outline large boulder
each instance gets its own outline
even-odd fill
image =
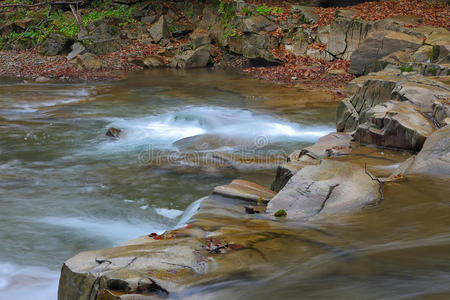
[[[208,45],[211,43],[211,39],[208,33],[207,32],[195,31],[190,36],[190,42],[192,45],[193,49],[196,49],[200,47],[201,46]]]
[[[349,59],[353,52],[361,47],[361,45],[365,40],[372,29],[372,24],[367,22],[351,19],[353,18],[337,17],[331,25],[331,29],[328,36],[327,50],[332,56],[343,59]]]
[[[416,156],[411,158],[404,162],[394,174],[394,176],[398,174],[418,174],[441,175],[446,176],[450,178],[450,127],[448,125],[434,132],[425,142],[421,151]]]
[[[370,108],[361,119],[366,121],[359,125],[354,135],[355,140],[361,143],[369,144],[373,144],[385,147],[390,147],[416,151],[420,150],[427,137],[431,135],[435,129],[434,125],[422,114],[421,114],[413,104],[407,102],[389,101]]]
[[[101,68],[101,63],[97,58],[96,56],[91,53],[85,53],[77,56],[75,60],[77,65],[87,70],[97,70]]]
[[[290,15],[294,15],[302,22],[300,23],[309,24],[315,24],[317,23],[319,19],[319,15],[316,11],[315,8],[308,6],[296,5],[292,5],[290,9]]]
[[[60,54],[67,51],[72,41],[71,39],[63,35],[55,33],[51,33],[45,40],[41,46],[40,53],[44,55],[52,56]]]
[[[273,222],[266,214],[245,214],[247,201],[220,196],[212,195],[194,203],[187,211],[195,212],[195,216],[183,215],[180,228],[160,234],[152,233],[117,247],[83,252],[66,261],[62,267],[58,293],[58,300],[87,299],[97,300],[104,299],[161,299],[168,296],[179,297],[183,291],[213,282],[227,282],[236,278],[236,273],[250,280],[263,278],[289,266],[294,256],[307,260],[317,254],[343,252],[341,248],[332,245],[329,236],[314,229],[302,228],[299,234],[295,229],[287,228],[278,222]],[[261,195],[260,187],[251,183],[244,183],[248,188],[244,193],[253,197],[258,201]],[[193,298],[202,296],[194,294]]]
[[[328,160],[324,160],[318,165],[304,167],[292,177],[286,185],[269,203],[267,207],[268,213],[274,213],[279,210],[284,210],[287,214],[287,218],[298,219],[308,219],[313,217],[338,214],[362,208],[378,198],[379,183],[366,174],[364,168],[354,164],[343,162]]]
[[[278,47],[278,42],[276,38],[269,34],[259,34],[251,33],[249,34],[245,34],[241,37],[242,41],[242,55],[247,58],[257,60],[263,60],[272,63],[280,63],[280,60],[275,57],[270,51],[272,49]]]
[[[350,58],[350,63],[351,61],[349,72],[358,75],[364,74],[372,64],[376,63],[376,61],[394,52],[407,49],[409,51],[414,52],[422,46],[424,41],[423,38],[405,33],[393,31],[377,31],[370,34],[367,39],[365,39],[358,49],[353,52]]]
[[[153,40],[158,43],[161,39],[167,38],[169,33],[169,28],[165,17],[164,15],[159,18],[159,19],[151,28],[149,32]]]
[[[82,41],[87,51],[96,55],[101,55],[119,50],[126,44],[126,40],[121,39],[119,25],[122,20],[113,18],[104,18],[92,22],[87,25],[85,29],[81,30],[78,35],[78,39]]]
[[[181,68],[181,69],[188,68],[199,68],[208,66],[211,63],[210,45],[205,45],[193,50],[188,50],[176,56],[175,57],[172,63],[172,67]]]
[[[446,110],[447,104],[450,99],[450,90],[446,84],[412,73],[408,75],[401,74],[399,70],[393,70],[398,73],[385,70],[381,72],[358,78],[349,83],[349,91],[355,95],[342,101],[336,111],[336,117],[337,131],[353,133],[358,129],[356,138],[362,141],[385,145],[394,143],[394,141],[387,143],[385,134],[398,134],[404,137],[409,136],[411,123],[404,117],[409,116],[413,117],[411,121],[418,122],[413,127],[420,130],[424,129],[425,134],[419,134],[420,138],[416,142],[408,143],[413,147],[409,150],[419,150],[424,138],[432,133],[432,128],[436,127],[430,122],[437,118],[443,122],[446,118]],[[408,103],[411,105],[396,104],[392,102],[369,112],[372,108],[391,100]],[[416,139],[407,138],[397,144],[404,149],[407,139],[411,142]],[[397,112],[389,114],[390,108]],[[375,132],[382,133],[382,136],[375,134]],[[381,117],[381,111],[386,115]],[[403,125],[398,126],[401,122]],[[395,130],[405,131],[400,132]]]
[[[242,32],[247,33],[257,33],[261,31],[272,31],[276,29],[276,25],[272,22],[263,16],[259,15],[244,19],[242,26]]]
[[[314,144],[303,149],[297,150],[289,155],[288,162],[278,166],[276,176],[271,186],[271,190],[278,192],[283,188],[290,179],[294,175],[305,166],[320,164],[322,158],[333,156],[338,156],[350,153],[352,149],[351,141],[352,139],[351,135],[344,133],[331,133],[322,137]]]

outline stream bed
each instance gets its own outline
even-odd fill
[[[259,155],[284,157],[294,150],[313,143],[320,137],[334,130],[334,108],[329,101],[313,92],[295,87],[282,87],[228,72],[201,70],[185,72],[169,70],[158,70],[136,74],[120,82],[88,84],[34,83],[0,79],[0,299],[56,299],[59,271],[64,261],[82,251],[116,246],[136,237],[173,228],[187,217],[185,211],[191,203],[209,194],[213,188],[240,177],[269,187],[275,175],[274,167],[238,168],[192,168],[180,164],[179,158],[172,155],[180,151],[173,145],[176,141],[199,135],[209,135],[209,146],[202,150],[251,156]],[[418,177],[385,189],[385,200],[376,207],[320,224],[321,228],[346,245],[354,258],[349,261],[319,254],[308,260],[293,256],[291,266],[260,280],[237,279],[191,290],[188,296],[206,299],[304,299],[311,298],[348,299],[403,299],[428,296],[445,299],[450,296],[450,222],[449,181]],[[118,139],[107,138],[104,133],[111,127],[122,129],[123,136]],[[151,163],[157,152],[167,158],[161,166]],[[393,169],[399,164],[393,163],[382,167]],[[235,140],[239,142],[222,144],[224,140]],[[220,146],[211,150],[211,144]]]

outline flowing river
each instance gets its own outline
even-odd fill
[[[209,194],[214,187],[240,177],[269,187],[275,175],[274,168],[189,168],[172,155],[179,150],[172,144],[181,139],[203,134],[211,137],[221,153],[244,153],[251,156],[258,151],[282,157],[334,130],[334,107],[316,93],[294,87],[281,87],[227,72],[202,70],[185,72],[159,70],[134,75],[120,82],[91,84],[33,83],[0,79],[0,299],[56,299],[59,271],[63,261],[82,251],[115,246],[142,235],[174,228],[192,212],[185,211],[191,203]],[[237,280],[190,291],[200,298],[223,299],[272,299],[321,298],[399,299],[432,296],[436,299],[450,297],[450,210],[448,181],[428,178],[411,178],[407,183],[386,188],[384,201],[377,207],[334,220],[324,226],[330,234],[348,246],[353,259],[344,261],[319,254],[308,260],[293,258],[291,266],[259,281]],[[111,127],[120,128],[124,134],[120,139],[107,138],[104,133]],[[156,152],[167,158],[161,165],[151,164]],[[223,137],[240,142],[220,145]],[[393,163],[383,167],[392,170],[397,164]]]

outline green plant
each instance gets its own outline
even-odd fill
[[[87,15],[83,17],[83,25],[85,26],[92,22],[108,17],[114,17],[118,18],[123,19],[127,22],[125,23],[131,23],[136,22],[131,18],[131,14],[135,9],[135,7],[117,6],[119,7],[109,7],[108,9],[104,10],[96,10],[91,12]]]
[[[243,15],[248,16],[252,16],[254,12],[253,11],[252,9],[248,7],[244,7],[241,12]]]
[[[224,2],[220,1],[219,5],[219,9],[218,11],[223,23],[223,27],[224,31],[223,38],[226,39],[230,37],[233,37],[238,35],[239,33],[233,21],[236,15],[236,4],[233,2]]]
[[[275,218],[276,217],[283,217],[287,215],[286,211],[282,209],[279,210],[274,213]]]
[[[402,72],[412,72],[413,70],[413,66],[411,65],[408,66],[404,65],[405,66],[401,66],[401,68],[400,68]]]
[[[6,39],[5,39],[1,37],[0,38],[0,50],[3,49],[3,48],[6,44]]]
[[[257,7],[257,13],[263,16],[272,15],[277,15],[283,12],[283,9],[279,7],[272,7],[266,5],[266,4],[260,5],[262,6]]]
[[[50,17],[51,21],[52,28],[56,31],[66,36],[71,38],[75,37],[78,33],[79,32],[79,28],[74,18],[69,17],[60,10],[53,12]]]
[[[193,17],[194,13],[193,9],[191,9],[193,8],[189,9],[186,11],[186,15],[191,18]]]

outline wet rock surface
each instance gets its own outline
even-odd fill
[[[360,209],[378,198],[378,183],[374,181],[367,175],[362,167],[348,163],[339,162],[328,160],[323,160],[320,165],[312,166],[307,166],[303,168],[292,177],[284,187],[269,203],[267,209],[269,213],[274,213],[279,210],[285,210],[288,218],[303,218],[307,219],[312,217],[347,212],[356,209]]]
[[[436,131],[430,136],[426,140],[421,151],[415,156],[405,161],[393,175],[402,174],[406,175],[411,174],[424,174],[444,176],[450,178],[450,127],[448,125]]]
[[[434,125],[410,103],[394,101],[389,101],[375,106],[369,109],[365,114],[366,123],[358,125],[357,129],[354,135],[356,141],[367,144],[374,144],[385,147],[397,148],[416,151],[420,150],[427,137],[431,135],[435,129]]]
[[[248,202],[213,195],[203,200],[198,211],[190,221],[188,226],[159,235],[155,233],[129,242],[121,246],[107,249],[83,252],[69,260],[63,265],[60,281],[58,299],[103,299],[114,296],[118,299],[128,299],[132,297],[155,297],[176,294],[181,295],[190,287],[230,279],[237,273],[244,274],[249,278],[259,278],[289,263],[288,257],[292,254],[309,256],[308,249],[316,249],[325,253],[329,251],[346,251],[327,244],[326,235],[318,233],[313,230],[305,230],[300,238],[294,238],[295,232],[269,220],[261,218],[260,214],[245,214],[245,207]],[[269,267],[266,262],[276,258],[277,264]],[[253,196],[260,196],[259,188],[253,191]]]
[[[410,150],[419,150],[426,138],[444,122],[450,96],[450,88],[445,84],[417,74],[402,74],[397,70],[393,69],[371,74],[363,77],[358,78],[349,84],[349,90],[356,93],[351,97],[343,100],[337,108],[337,130],[352,133],[355,139],[364,143],[372,143],[380,146],[395,147]]]

